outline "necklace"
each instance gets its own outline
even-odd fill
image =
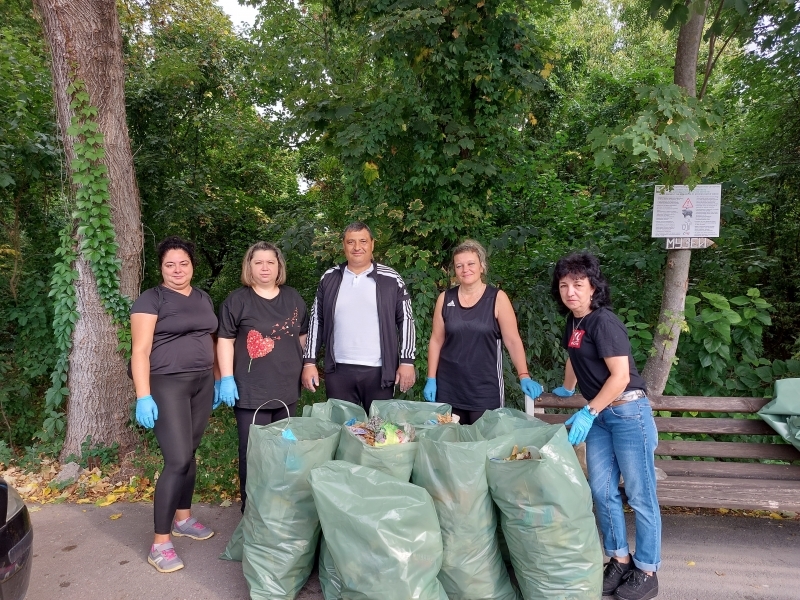
[[[585,315],[579,320],[577,324],[575,324],[575,318],[573,314],[573,333],[578,330],[583,320],[590,314],[591,314],[591,311]]]
[[[486,284],[482,284],[478,292],[466,293],[462,286],[459,286],[458,295],[460,304],[465,308],[470,308],[480,301],[486,288]]]

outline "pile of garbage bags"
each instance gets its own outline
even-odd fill
[[[247,503],[244,516],[221,558],[241,561],[252,598],[293,599],[310,576],[319,543],[319,576],[325,600],[527,600],[600,598],[602,583],[602,555],[588,485],[563,426],[547,424],[513,409],[488,410],[475,425],[465,426],[449,422],[450,405],[396,400],[373,402],[369,417],[360,406],[337,399],[305,407],[304,416],[251,428],[248,451]],[[371,421],[400,435],[394,443],[370,444],[370,437],[361,433]],[[283,434],[288,427],[297,441]],[[513,580],[504,556],[513,568]]]

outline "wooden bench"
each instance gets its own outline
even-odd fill
[[[667,479],[658,482],[658,496],[661,506],[673,506],[765,510],[800,512],[800,451],[788,444],[679,440],[660,440],[656,452],[656,466],[667,474]],[[661,417],[656,414],[655,422],[659,433],[690,434],[731,434],[744,436],[778,435],[767,423],[759,419],[684,417],[679,416]],[[761,398],[711,397],[662,397],[649,398],[654,411],[754,414],[769,401]],[[535,403],[536,409],[578,409],[585,405],[585,400],[579,395],[568,398],[561,398],[552,394],[543,394]],[[564,423],[570,414],[542,414],[537,410],[535,416],[549,423]],[[795,464],[767,464],[759,462],[738,462],[720,459],[777,460]],[[700,457],[700,460],[680,460],[681,457]]]

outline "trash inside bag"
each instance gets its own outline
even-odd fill
[[[241,558],[243,571],[253,599],[293,600],[310,576],[320,530],[319,521],[308,481],[310,470],[332,459],[338,444],[341,427],[337,424],[319,419],[293,417],[276,423],[266,426],[250,426],[247,455],[248,463],[247,495],[248,499],[242,521],[221,558]],[[290,429],[296,440],[286,439],[283,434]]]
[[[435,509],[428,493],[422,488],[399,480],[378,470],[341,461],[333,461],[312,470],[309,480],[327,545],[341,580],[341,596],[349,600],[449,600],[436,576],[442,566],[442,539]]]
[[[518,429],[488,441],[487,470],[490,493],[500,511],[501,526],[520,588],[525,600],[548,600],[554,598],[575,600],[601,597],[603,560],[599,538],[592,509],[591,493],[575,453],[568,440],[566,429],[560,425],[545,425]],[[507,460],[515,446],[538,450],[539,459]],[[520,420],[503,415],[502,419]]]
[[[421,431],[417,456],[412,474],[412,482],[426,489],[432,497],[441,528],[443,544],[443,564],[438,576],[449,598],[463,600],[517,600],[518,594],[513,588],[498,546],[495,507],[490,496],[486,475],[487,444],[474,425],[466,426],[452,424]]]
[[[413,425],[407,423],[402,426],[395,424],[385,420],[380,417],[375,416],[370,418],[365,422],[358,422],[353,419],[351,419],[345,423],[345,427],[360,439],[361,441],[370,446],[380,447],[390,445],[401,444],[415,441],[416,432]]]

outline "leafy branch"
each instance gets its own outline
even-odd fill
[[[637,87],[637,99],[646,103],[634,122],[611,128],[604,126],[596,127],[588,136],[597,166],[613,166],[614,159],[637,160],[643,158],[658,165],[666,175],[667,185],[682,182],[683,177],[679,170],[684,163],[689,167],[690,177],[684,182],[691,186],[696,185],[701,178],[717,168],[723,153],[714,145],[708,144],[708,149],[696,143],[712,136],[715,129],[722,125],[722,108],[718,103],[707,100],[702,101],[688,95],[685,90],[675,84]]]

